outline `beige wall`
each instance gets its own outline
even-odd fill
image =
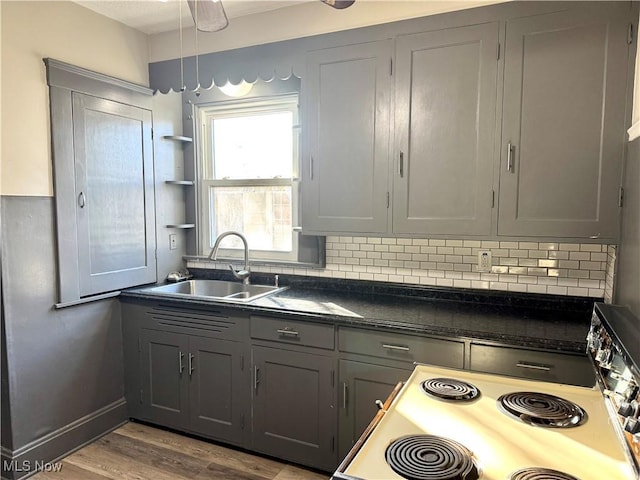
[[[319,2],[311,2],[263,13],[231,19],[229,25],[225,30],[211,34],[198,34],[198,53],[214,52],[337,31],[457,10],[503,2],[508,0],[438,1],[412,1],[386,0],[384,1],[361,1],[344,10],[333,9]],[[180,57],[178,30],[150,36],[149,61],[154,62]],[[189,56],[195,53],[194,29],[184,30],[183,51],[184,56]]]
[[[44,1],[0,1],[1,17],[1,85],[2,131],[1,158],[2,172],[0,193],[4,195],[53,196],[50,144],[48,90],[42,58],[49,57],[140,84],[148,85],[148,51],[146,35],[70,2]]]

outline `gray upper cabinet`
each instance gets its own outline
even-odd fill
[[[611,4],[510,20],[506,24],[505,72],[498,230],[498,235],[615,239],[618,234],[619,215],[618,198],[625,137],[625,103],[627,84],[629,5]]]
[[[153,179],[152,122],[151,111],[101,98],[94,97],[73,92],[73,104],[76,187],[78,202],[76,213],[78,229],[78,257],[80,280],[80,295],[85,296],[155,281],[155,235]]]
[[[45,59],[49,89],[57,237],[59,289],[59,307],[72,305],[92,296],[156,281],[156,250],[154,173],[152,135],[152,91],[148,88],[50,59]]]
[[[302,231],[317,234],[357,234],[425,235],[482,238],[533,238],[560,241],[588,239],[617,242],[620,213],[620,185],[625,149],[630,55],[629,26],[637,20],[637,6],[626,2],[515,2],[465,15],[451,14],[424,23],[424,31],[399,28],[392,39],[309,52],[307,59],[305,145],[302,191]],[[389,57],[395,59],[389,76]]]
[[[381,233],[387,230],[388,161],[390,122],[392,40],[379,41],[311,52],[307,58],[305,125],[307,148],[303,155],[302,222],[304,233],[346,232]]]
[[[499,26],[497,22],[399,37],[396,44],[395,133],[396,155],[393,184],[393,232],[401,234],[438,234],[489,235],[491,227],[496,92],[498,65],[497,55]]]

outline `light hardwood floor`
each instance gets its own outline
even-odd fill
[[[328,476],[259,456],[144,425],[130,422],[78,451],[63,459],[58,472],[41,472],[30,478],[37,480],[226,480],[328,480]]]

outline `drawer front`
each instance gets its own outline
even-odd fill
[[[353,353],[409,362],[417,362],[455,368],[464,368],[464,342],[391,333],[375,332],[345,327],[339,329],[339,351]]]
[[[178,307],[174,308],[170,306],[159,306],[146,309],[146,315],[142,326],[145,328],[177,333],[239,341],[247,338],[248,328],[248,318],[229,314],[231,312],[224,310],[207,310]]]
[[[493,373],[536,380],[585,386],[593,386],[595,382],[595,376],[590,362],[586,356],[537,351],[518,348],[471,344],[470,365],[471,370],[488,373]]]
[[[313,347],[333,350],[335,345],[334,326],[300,321],[258,316],[251,316],[251,338],[297,345]]]

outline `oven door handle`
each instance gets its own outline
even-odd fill
[[[516,364],[517,367],[521,368],[537,370],[544,371],[550,371],[552,368],[552,366],[541,364],[534,364],[522,361],[521,361]]]

